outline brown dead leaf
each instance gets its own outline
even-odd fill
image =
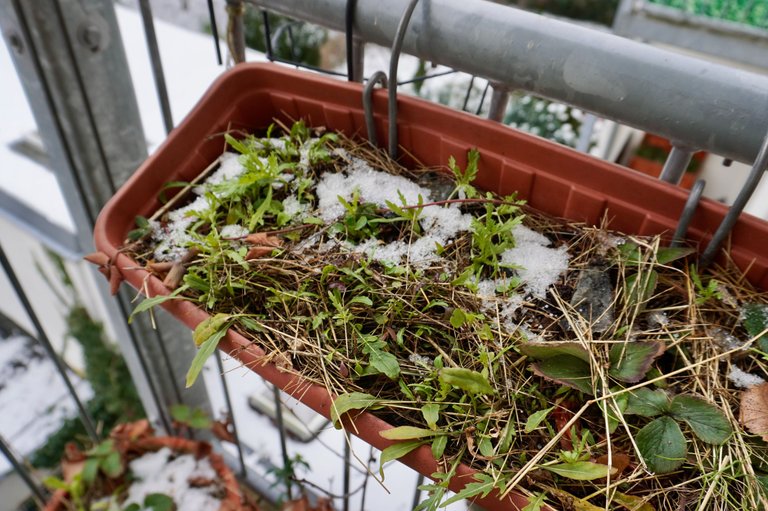
[[[236,443],[233,432],[231,430],[231,421],[227,420],[222,420],[218,421],[213,421],[211,429],[212,434],[220,440],[232,443]]]
[[[109,276],[110,292],[112,296],[115,296],[118,292],[120,285],[123,281],[123,277],[120,271],[118,271],[116,267],[111,267]]]
[[[187,482],[191,488],[202,488],[210,486],[214,484],[216,480],[202,476],[192,476],[187,479]]]
[[[170,261],[162,261],[158,262],[151,262],[147,264],[149,270],[155,273],[164,273],[170,271],[174,264],[174,262]]]
[[[290,356],[285,353],[280,352],[276,355],[272,361],[280,372],[290,372],[294,370],[293,365]]]
[[[752,433],[761,436],[763,440],[768,441],[768,381],[759,385],[750,388],[743,392],[741,398],[740,421],[743,426]]]
[[[83,258],[87,261],[98,266],[107,266],[110,262],[110,258],[104,253],[99,251],[87,255]]]
[[[278,248],[283,245],[282,240],[276,236],[272,236],[266,233],[253,233],[246,236],[245,241],[252,246],[249,250],[245,258],[247,260],[252,260],[260,258],[270,254],[274,248]]]
[[[612,461],[611,465],[616,471],[615,476],[620,476],[623,471],[629,466],[631,461],[629,455],[622,453],[614,453],[612,457]],[[609,465],[608,460],[608,455],[606,454],[597,458],[595,462],[599,464]]]

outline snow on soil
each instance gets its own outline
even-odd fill
[[[763,383],[766,381],[761,377],[744,371],[735,365],[731,365],[728,375],[728,379],[737,387],[742,388],[749,388]]]
[[[174,500],[178,511],[217,511],[221,504],[221,500],[211,494],[218,489],[216,485],[210,485],[203,487],[192,487],[188,481],[196,479],[214,480],[218,477],[207,458],[196,460],[193,455],[187,454],[175,457],[173,452],[169,448],[165,447],[158,451],[148,453],[132,461],[129,465],[129,470],[136,479],[129,488],[128,497],[124,503],[125,507],[132,503],[141,504],[146,496],[153,493],[159,493],[169,496]]]
[[[34,341],[22,335],[0,340],[0,409],[3,413],[0,417],[0,434],[19,455],[27,456],[43,445],[51,434],[58,430],[64,420],[77,415],[76,408],[52,362],[45,356],[43,349]],[[88,383],[71,374],[69,374],[81,400],[86,402],[92,395],[92,391]],[[0,475],[10,470],[10,463],[0,455]]]

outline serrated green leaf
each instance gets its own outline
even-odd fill
[[[764,304],[750,303],[743,306],[741,311],[741,315],[744,326],[748,334],[751,338],[759,335],[768,328],[768,306]],[[760,350],[764,352],[768,352],[768,332],[757,338],[757,343]]]
[[[528,504],[519,511],[541,511],[542,507],[544,506],[544,502],[546,497],[546,493],[534,493],[533,496],[528,499]]]
[[[663,342],[659,341],[653,341],[649,342],[636,342],[618,343],[613,345],[610,351],[609,356],[610,365],[609,374],[618,380],[630,383],[637,383],[643,378],[650,368],[654,360],[664,352],[665,346]]]
[[[330,413],[331,421],[337,429],[342,429],[338,419],[344,414],[351,410],[362,410],[370,408],[374,409],[381,400],[367,393],[353,392],[340,395],[334,401]]]
[[[551,357],[536,363],[531,366],[534,373],[557,383],[568,386],[589,395],[593,394],[591,378],[591,369],[589,363],[575,357],[568,355],[558,355],[560,356]]]
[[[439,507],[446,507],[454,503],[459,501],[476,497],[484,498],[488,496],[495,486],[495,482],[494,478],[486,474],[480,473],[475,473],[473,476],[476,482],[471,482],[466,484],[463,489],[450,498],[443,502]]]
[[[478,372],[463,368],[444,368],[439,371],[439,379],[442,383],[447,384],[465,391],[471,394],[480,394],[489,395],[495,392],[488,380],[485,376]]]
[[[428,429],[409,426],[400,426],[378,432],[381,437],[391,440],[408,440],[424,438],[442,434],[442,432],[435,431]]]
[[[640,415],[646,417],[653,417],[668,412],[670,407],[670,403],[668,395],[662,390],[650,390],[649,388],[643,387],[630,392],[629,395],[626,409],[624,413],[628,415]]]
[[[654,420],[641,429],[635,437],[638,449],[649,470],[657,474],[662,474],[672,472],[679,468],[685,460],[687,453],[687,447],[685,439],[677,423],[670,417],[664,416]]]
[[[421,411],[427,425],[432,429],[436,429],[436,425],[439,419],[440,405],[436,403],[429,403],[422,406]]]
[[[546,409],[535,412],[528,417],[524,430],[525,433],[529,433],[538,428],[541,423],[545,420],[548,415],[556,406],[553,406]]]
[[[214,352],[222,338],[226,335],[228,327],[226,323],[206,339],[200,346],[191,364],[186,376],[186,387],[189,388],[194,384],[206,361],[210,355]]]
[[[223,313],[218,313],[213,316],[206,318],[205,320],[198,324],[193,333],[193,340],[196,346],[200,346],[214,334],[221,330],[226,324],[230,320],[231,316]]]
[[[147,495],[144,499],[144,507],[152,510],[153,511],[173,511],[177,508],[173,499],[167,495],[159,493],[153,493]]]
[[[431,449],[433,457],[438,460],[442,457],[446,447],[447,447],[448,436],[442,435],[434,438],[432,442]]]
[[[410,440],[396,443],[384,449],[381,454],[379,472],[383,481],[384,477],[384,473],[383,469],[385,464],[390,461],[396,460],[418,448],[426,443],[424,440]]]
[[[540,467],[566,478],[575,480],[586,481],[597,479],[605,478],[615,470],[606,465],[585,461],[570,463],[563,463],[552,465],[543,465]]]
[[[519,349],[522,354],[538,360],[541,360],[563,355],[572,356],[577,358],[585,362],[589,362],[590,358],[589,352],[580,344],[576,342],[568,342],[548,341],[546,342],[526,342],[520,345]]]
[[[702,441],[710,444],[719,445],[725,442],[731,435],[733,431],[730,423],[722,411],[715,406],[701,399],[688,395],[677,395],[671,401],[670,412],[676,418],[685,421]]]
[[[392,380],[396,380],[400,373],[400,367],[397,358],[393,355],[387,352],[376,349],[369,352],[369,364],[379,372],[384,374]]]

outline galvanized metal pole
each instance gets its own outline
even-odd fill
[[[492,91],[490,109],[489,108],[488,118],[497,122],[502,122],[504,118],[509,101],[510,96],[508,88],[499,83],[491,83]]]
[[[619,37],[612,34],[541,16],[496,3],[479,0],[425,0],[415,11],[403,44],[403,51],[422,58],[584,109],[605,118],[658,134],[694,147],[745,162],[751,161],[759,149],[768,112],[768,77],[694,58]],[[393,40],[400,15],[408,4],[409,0],[358,0],[355,21],[356,32],[368,42],[389,46]],[[263,8],[343,31],[346,0],[254,0]]]
[[[153,75],[157,94],[161,110],[166,133],[170,133],[173,128],[173,123],[171,110],[158,43],[154,27],[154,23],[150,4],[148,0],[139,0],[139,6],[152,68]]]
[[[32,478],[27,469],[20,460],[16,457],[11,448],[2,436],[0,436],[0,451],[6,458],[14,469],[22,479],[33,495],[37,502],[38,506],[42,509],[48,497],[42,487],[37,483]]]
[[[132,83],[112,0],[94,0],[85,3],[75,0],[24,2],[20,0],[0,0],[0,29],[13,50],[12,57],[60,186],[76,225],[79,244],[84,250],[92,251],[92,227],[101,208],[147,156],[146,140],[142,128]],[[159,330],[154,330],[148,317],[137,317],[130,327],[126,322],[126,315],[131,309],[132,294],[124,291],[115,299],[108,295],[106,286],[101,286],[100,290],[112,326],[146,411],[157,427],[168,430],[171,422],[166,407],[181,400],[180,385],[196,350],[187,330],[162,311],[155,315]],[[199,382],[183,395],[185,404],[211,410],[203,382]]]
[[[672,149],[666,160],[659,178],[664,181],[675,184],[679,184],[693,156],[693,152],[687,148],[679,145],[673,145]]]

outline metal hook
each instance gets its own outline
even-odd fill
[[[746,182],[722,221],[705,250],[702,254],[700,260],[700,267],[704,268],[710,264],[714,259],[720,245],[725,239],[733,228],[745,206],[757,187],[768,164],[768,134],[766,134]]]
[[[682,245],[688,228],[694,214],[700,201],[706,183],[704,179],[697,180],[692,188],[679,219],[677,227],[673,236],[671,247],[678,247]]]
[[[382,87],[387,88],[388,83],[386,74],[382,71],[377,71],[370,77],[365,86],[363,92],[363,102],[365,121],[369,140],[373,146],[378,146],[378,141],[374,121],[372,99],[372,95],[373,89],[378,82]]]
[[[413,12],[419,0],[411,0],[408,6],[400,19],[391,51],[391,55],[389,75],[388,111],[389,123],[389,153],[391,158],[396,159],[398,154],[397,119],[397,105],[396,101],[397,89],[397,75],[400,55],[405,34]]]

